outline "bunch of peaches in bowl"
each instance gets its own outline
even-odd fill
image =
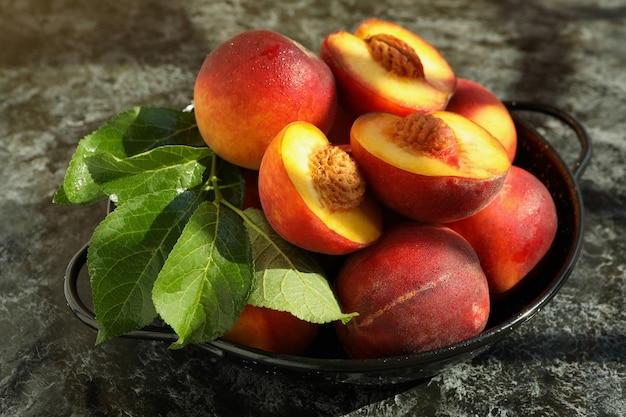
[[[418,35],[397,24],[372,17],[362,22],[353,33],[342,30],[326,35],[317,54],[278,32],[254,29],[236,35],[209,52],[198,74],[194,89],[193,113],[203,141],[222,159],[239,167],[246,182],[245,205],[261,210],[273,230],[284,240],[309,253],[322,265],[341,309],[352,317],[323,324],[304,320],[287,312],[247,304],[232,328],[218,339],[201,345],[210,352],[275,370],[318,375],[331,380],[371,383],[413,380],[434,375],[451,364],[476,356],[531,317],[553,297],[573,267],[580,243],[581,203],[575,179],[583,167],[574,176],[544,138],[510,112],[511,108],[482,84],[458,76],[438,50]],[[542,109],[579,127],[552,107]]]

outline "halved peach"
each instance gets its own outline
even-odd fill
[[[403,115],[415,112],[425,112],[444,110],[455,89],[456,83],[455,73],[438,49],[414,33],[394,23],[374,18],[370,18],[361,23],[353,35],[342,30],[327,35],[321,44],[320,56],[328,64],[336,78],[340,103],[351,113],[356,116],[369,112],[380,111]]]
[[[353,125],[351,131],[352,154],[359,164],[366,178],[369,190],[382,203],[397,212],[415,220],[434,223],[444,223],[467,217],[479,211],[493,200],[502,187],[511,165],[506,151],[499,141],[483,128],[461,115],[445,111],[423,114],[416,113],[403,117],[386,113],[371,113],[360,116]]]
[[[270,144],[262,159],[258,178],[259,194],[263,210],[269,223],[278,234],[291,243],[308,250],[328,254],[346,254],[370,245],[378,239],[382,232],[382,216],[379,204],[366,193],[364,179],[356,163],[342,147],[331,145],[323,132],[309,122],[293,122],[284,127]]]

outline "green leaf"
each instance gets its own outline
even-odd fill
[[[90,174],[93,179],[109,197],[114,203],[121,204],[125,201],[141,195],[163,190],[188,190],[203,183],[203,175],[209,163],[207,159],[213,156],[213,152],[207,147],[200,148],[178,145],[169,145],[156,148],[128,158],[120,158],[108,153],[99,153],[86,158],[86,163]]]
[[[252,257],[250,243],[245,227],[240,219],[233,211],[218,203],[206,202],[201,204],[192,216],[166,262],[154,285],[152,294],[155,307],[161,318],[173,328],[180,338],[173,344],[172,349],[191,343],[199,343],[212,340],[222,335],[232,327],[245,305],[253,277]]]
[[[306,252],[283,240],[271,227],[260,210],[249,208],[244,211],[254,225],[248,227],[255,263],[255,278],[249,298],[247,303],[260,307],[265,307],[288,312],[303,320],[318,323],[325,323],[338,320],[345,322],[349,321],[356,313],[344,314],[341,309],[329,284],[319,264]]]
[[[159,146],[178,144],[196,146],[205,146],[197,129],[193,113],[163,108],[157,108],[135,107],[115,116],[94,132],[80,140],[76,150],[69,164],[62,184],[53,199],[53,203],[66,204],[92,204],[108,197],[92,179],[86,164],[86,157],[101,153],[107,153],[118,158],[124,158],[136,155]]]
[[[120,130],[122,134],[120,138],[127,156],[133,156],[153,148],[166,145],[186,145],[198,147],[207,147],[196,126],[195,113],[166,108],[146,107],[136,107],[122,114],[128,114],[127,120],[121,123]]]
[[[216,175],[218,179],[218,184],[222,197],[237,207],[241,207],[245,198],[246,186],[239,167],[223,160],[217,157],[216,166]],[[212,199],[215,199],[214,194]]]
[[[111,212],[99,225],[95,230],[90,241],[87,263],[90,276],[96,317],[99,329],[96,344],[142,327],[152,322],[156,315],[151,296],[153,284],[174,245],[188,220],[200,202],[199,194],[189,191],[181,193],[169,190],[144,195],[128,201]]]
[[[63,182],[53,198],[53,203],[62,204],[82,204],[86,205],[95,203],[106,198],[106,195],[92,179],[89,173],[85,160],[85,156],[96,153],[90,145],[91,140],[89,135],[88,137],[81,139],[73,156],[69,163]]]

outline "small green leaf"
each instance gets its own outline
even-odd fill
[[[195,113],[167,108],[147,107],[137,107],[131,110],[127,122],[121,126],[122,133],[121,140],[127,156],[133,156],[153,148],[166,145],[186,145],[198,147],[207,147],[196,126]]]
[[[245,212],[249,219],[254,223],[255,227],[248,227],[255,263],[255,278],[249,298],[247,303],[260,307],[265,307],[288,312],[303,320],[318,323],[324,323],[339,320],[347,323],[356,313],[344,314],[341,309],[329,284],[319,264],[306,252],[283,240],[271,227],[260,210],[248,208]]]
[[[60,204],[81,204],[86,205],[95,203],[108,197],[93,180],[90,175],[85,160],[85,156],[96,153],[90,145],[92,135],[80,140],[76,150],[69,163],[63,182],[53,198],[53,203]]]
[[[98,226],[92,236],[89,247],[87,263],[90,276],[96,317],[99,328],[96,344],[142,327],[152,322],[156,315],[151,296],[153,284],[174,245],[188,220],[199,203],[199,195],[190,191],[179,193],[169,190],[144,195],[128,201],[111,212]]]
[[[65,205],[72,204],[72,203],[65,192],[64,185],[62,184],[56,192],[53,198],[53,203],[60,204],[67,204]]]
[[[193,113],[163,108],[157,108],[135,107],[115,116],[94,132],[80,140],[66,172],[64,180],[53,199],[54,203],[65,204],[69,203],[78,204],[91,204],[106,198],[106,195],[92,179],[86,164],[86,157],[101,153],[107,153],[119,158],[133,156],[159,146],[178,144],[196,146],[205,146],[198,131]]]
[[[180,339],[171,348],[181,347],[189,343],[200,343],[215,339],[223,334],[232,327],[245,305],[253,277],[252,257],[249,239],[245,227],[240,219],[233,211],[218,203],[206,202],[199,206],[192,216],[166,262],[154,285],[152,294],[155,307],[160,317],[174,329]]]
[[[203,183],[203,175],[210,161],[206,161],[214,154],[208,147],[200,148],[178,145],[169,145],[156,148],[128,158],[120,158],[108,153],[99,153],[86,158],[86,163],[91,176],[112,201],[120,205],[125,201],[141,195],[163,190],[187,190]]]

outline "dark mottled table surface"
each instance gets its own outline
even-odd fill
[[[0,176],[0,416],[288,416],[626,416],[626,70],[626,8],[620,0],[436,1],[343,1],[297,0],[289,2],[258,0],[172,2],[164,0],[137,0],[132,2],[72,0],[0,0]],[[105,206],[81,207],[52,205],[51,200],[79,139],[116,114],[138,104],[182,108],[190,102],[195,76],[207,52],[224,40],[247,28],[266,28],[280,31],[317,51],[324,35],[338,29],[352,30],[364,18],[373,16],[393,20],[413,30],[438,47],[459,75],[483,83],[502,98],[546,102],[572,113],[584,124],[594,143],[594,156],[579,183],[585,203],[584,244],[579,260],[565,285],[549,305],[524,326],[481,356],[420,383],[388,387],[327,386],[256,373],[229,363],[211,361],[198,349],[169,350],[165,343],[118,339],[95,347],[95,332],[76,320],[68,308],[63,293],[63,277],[68,260],[86,242],[104,214]],[[577,158],[577,144],[557,145],[567,161]]]

